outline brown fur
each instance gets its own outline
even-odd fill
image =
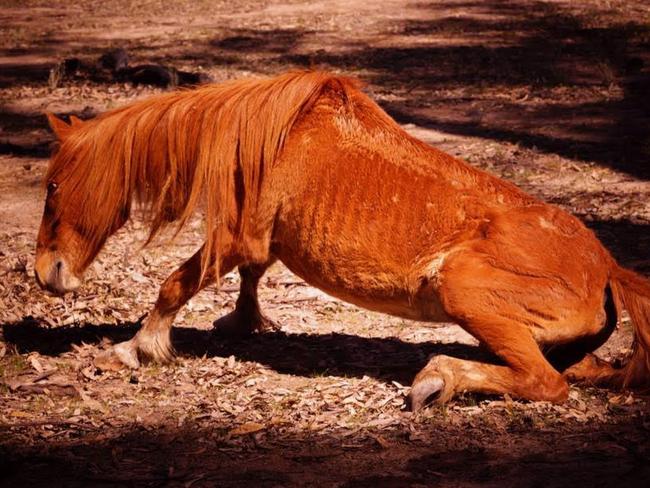
[[[590,231],[574,217],[532,198],[510,184],[470,166],[409,136],[350,80],[323,72],[292,72],[269,80],[236,82],[163,95],[110,112],[90,122],[69,125],[50,118],[62,144],[48,171],[47,182],[58,185],[48,198],[37,246],[37,279],[52,290],[65,292],[68,275],[78,276],[98,252],[108,236],[123,224],[136,200],[145,206],[153,235],[171,221],[181,228],[196,208],[204,207],[206,226],[205,246],[164,283],[154,311],[134,339],[115,348],[118,361],[137,367],[139,354],[163,361],[170,356],[169,329],[177,310],[197,291],[237,265],[245,280],[235,313],[228,317],[228,328],[255,329],[266,323],[258,308],[255,290],[260,276],[275,258],[307,281],[340,298],[368,308],[419,320],[455,320],[504,361],[503,367],[442,356],[433,359],[416,377],[411,398],[416,409],[434,392],[443,401],[462,390],[512,394],[529,399],[563,400],[568,393],[565,377],[600,382],[606,376],[619,387],[647,383],[650,376],[650,286],[645,279],[619,267]],[[576,355],[567,362],[576,364],[564,377],[548,363],[539,348],[570,344],[598,335],[605,325],[605,288],[611,286],[618,309],[627,308],[635,325],[636,343],[633,358],[624,370],[608,370]]]

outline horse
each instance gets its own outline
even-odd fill
[[[532,401],[564,402],[568,396],[568,383],[573,381],[614,388],[640,387],[650,384],[650,280],[620,266],[594,235],[576,218],[525,193],[517,187],[410,136],[364,92],[359,81],[322,71],[296,71],[265,79],[248,79],[162,94],[108,112],[85,122],[73,119],[71,125],[49,113],[49,123],[58,140],[45,177],[47,194],[36,245],[35,274],[39,286],[59,295],[79,288],[84,272],[110,236],[125,224],[137,204],[142,209],[151,240],[164,227],[182,228],[193,214],[200,211],[205,224],[205,240],[201,248],[163,282],[155,305],[132,340],[117,344],[97,357],[96,362],[138,368],[142,360],[168,362],[175,357],[169,334],[176,313],[194,294],[237,267],[242,278],[235,310],[218,321],[225,332],[246,335],[270,327],[256,299],[258,283],[267,268],[278,259],[303,280],[331,295],[361,307],[419,321],[457,323],[493,354],[495,360],[477,361],[442,355],[432,357],[414,379],[408,399],[414,411],[433,401],[444,403],[462,391],[511,396]],[[616,367],[594,356],[592,352],[606,341],[626,308],[634,329],[633,352],[625,365]]]

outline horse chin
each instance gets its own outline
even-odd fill
[[[69,273],[68,275],[62,276],[58,281],[54,283],[54,290],[51,290],[54,294],[62,296],[68,293],[74,292],[81,286],[82,280],[78,277]]]
[[[45,290],[55,295],[61,296],[77,290],[80,286],[82,282],[82,278],[71,271],[71,268],[63,257],[52,254],[49,256],[44,256],[39,259],[37,258],[35,269],[35,275],[37,283]]]

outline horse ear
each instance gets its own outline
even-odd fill
[[[84,121],[76,116],[74,115],[70,115],[70,119],[71,127],[75,128],[83,124]]]
[[[50,126],[52,130],[55,134],[59,140],[63,140],[70,132],[71,126],[61,119],[60,119],[53,114],[48,112],[46,115]]]

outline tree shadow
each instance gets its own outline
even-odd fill
[[[292,29],[241,29],[209,40],[209,50],[197,45],[176,54],[180,58],[197,60],[225,56],[229,65],[243,69],[253,67],[264,72],[274,73],[287,67],[335,69],[360,73],[373,89],[391,95],[391,100],[379,102],[400,123],[411,123],[449,133],[509,142],[566,157],[598,163],[640,178],[650,179],[650,136],[647,128],[650,123],[650,100],[646,95],[650,88],[650,25],[630,22],[592,28],[593,20],[545,2],[510,1],[448,3],[420,2],[414,5],[424,19],[389,20],[380,47],[372,40],[352,42],[339,32]],[[516,97],[510,94],[510,90],[518,90]],[[451,16],[452,9],[462,15]],[[427,19],[439,11],[444,13]]]
[[[650,248],[650,224],[642,224],[624,220],[586,220],[585,224],[595,232],[597,236],[620,264],[646,276],[650,278],[650,258],[647,253]]]
[[[228,51],[241,52],[251,52],[284,53],[293,51],[303,37],[314,32],[301,29],[291,29],[278,28],[262,31],[251,29],[237,29],[230,31],[227,36],[214,39],[210,41],[210,45],[216,48]]]
[[[7,154],[22,157],[27,157],[44,158],[49,156],[51,152],[51,145],[54,140],[53,136],[45,137],[34,137],[34,131],[39,130],[47,131],[47,121],[44,114],[28,114],[18,112],[6,106],[0,105],[0,126],[3,130],[0,134],[0,155]]]
[[[509,142],[546,152],[601,164],[643,179],[650,178],[650,96],[650,26],[642,23],[596,23],[586,8],[581,12],[545,2],[507,1],[419,2],[410,7],[419,14],[385,20],[380,44],[373,39],[352,41],[342,29],[277,28],[229,28],[206,42],[157,44],[150,49],[131,40],[112,40],[113,45],[118,44],[166,63],[194,63],[273,73],[292,67],[321,67],[359,73],[374,89],[394,96],[381,104],[401,123],[412,123],[451,133]],[[3,86],[44,81],[45,65],[15,66],[5,72]],[[34,40],[30,49],[34,54],[62,53],[73,48],[55,39]],[[83,55],[99,55],[107,40],[86,36]]]
[[[27,442],[7,428],[0,450],[0,466],[3,486],[61,487],[114,486],[205,486],[234,487],[313,486],[370,487],[437,486],[511,486],[536,487],[593,486],[605,487],[646,486],[650,478],[650,469],[647,458],[648,438],[634,419],[626,418],[616,424],[598,423],[588,425],[572,424],[569,436],[557,428],[527,428],[505,432],[501,429],[488,428],[477,421],[456,425],[430,412],[430,420],[410,427],[420,438],[410,442],[406,424],[377,430],[359,428],[353,438],[345,434],[302,431],[284,435],[272,426],[260,435],[233,439],[227,433],[238,426],[236,419],[201,424],[187,421],[183,427],[172,423],[156,426],[123,425],[121,429],[111,425],[89,426],[71,424],[72,435],[45,438],[35,435]],[[376,438],[381,438],[387,447],[377,445]]]
[[[383,107],[401,123],[412,123],[450,133],[505,141],[572,158],[594,162],[646,179],[650,178],[650,134],[647,128],[650,123],[650,55],[649,46],[650,26],[630,23],[599,28],[588,27],[585,21],[541,2],[468,2],[462,7],[470,12],[459,18],[404,21],[396,33],[413,39],[411,45],[391,47],[362,46],[340,53],[285,54],[281,60],[304,66],[319,65],[367,72],[364,78],[383,90],[406,94],[397,101],[383,102]],[[599,101],[572,101],[571,89],[600,91]],[[601,95],[617,83],[623,94]],[[519,99],[507,95],[510,89],[523,89]],[[420,3],[422,10],[436,9],[435,4]],[[534,103],[526,102],[529,94],[537,97]],[[505,96],[494,97],[496,88]],[[436,39],[449,39],[449,43],[432,41]],[[513,40],[512,32],[519,34]]]

